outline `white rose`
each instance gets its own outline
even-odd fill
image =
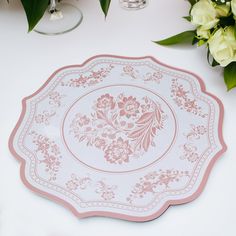
[[[197,36],[204,39],[209,39],[211,34],[210,31],[211,30],[206,30],[201,26],[197,28]]]
[[[195,4],[192,9],[191,12],[192,23],[197,26],[202,26],[203,29],[207,30],[212,28],[218,23],[219,19],[217,19],[217,12],[212,1],[210,0],[201,0]]]
[[[224,29],[222,28],[218,29],[210,39],[208,40],[209,46],[210,51],[213,57],[220,65],[224,67],[231,63],[231,62],[236,61],[236,42],[234,34],[234,28],[235,27],[231,26]]]
[[[225,3],[227,4],[221,5],[216,5],[215,8],[217,13],[217,17],[225,17],[229,15],[230,11],[230,2]]]
[[[231,8],[234,15],[236,18],[236,0],[232,0],[231,3]]]

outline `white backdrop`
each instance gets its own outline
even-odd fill
[[[150,0],[149,6],[145,9],[134,12],[122,10],[119,6],[118,0],[112,0],[111,8],[106,23],[99,7],[98,0],[80,0],[72,3],[80,7],[84,14],[84,20],[81,26],[70,33],[59,36],[43,36],[36,33],[27,34],[27,25],[25,16],[18,0],[8,5],[5,0],[0,0],[0,120],[0,236],[90,236],[96,233],[103,236],[134,235],[185,236],[189,235],[196,236],[200,234],[219,236],[223,235],[232,236],[236,235],[235,219],[236,203],[236,143],[236,108],[235,104],[236,90],[229,93],[225,89],[221,69],[213,69],[207,64],[205,48],[196,49],[189,47],[164,48],[156,45],[150,41],[166,37],[192,27],[180,17],[187,15],[189,7],[187,1],[165,0]],[[8,149],[8,138],[20,115],[22,98],[31,94],[41,86],[55,69],[66,65],[79,64],[88,58],[97,54],[113,54],[125,56],[142,56],[151,55],[167,64],[192,71],[202,77],[206,84],[207,90],[220,98],[225,106],[224,135],[228,150],[217,163],[214,167],[204,191],[197,200],[185,205],[171,207],[168,211],[156,220],[146,223],[134,223],[99,217],[79,220],[68,210],[57,204],[39,196],[26,188],[21,181],[19,175],[19,163],[13,158]]]

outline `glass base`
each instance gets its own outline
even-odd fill
[[[56,12],[55,10],[52,14],[48,11],[47,10],[42,18],[36,26],[34,30],[35,32],[46,35],[56,35],[66,33],[73,30],[74,29],[79,26],[82,21],[83,17],[82,12],[76,7],[70,4],[66,3],[58,3],[56,7]]]
[[[147,6],[148,2],[148,0],[120,0],[120,3],[121,7],[127,10],[137,10],[142,9]]]

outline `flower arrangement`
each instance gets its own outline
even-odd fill
[[[49,5],[51,1],[49,0],[21,0],[21,2],[23,6],[27,17],[28,23],[28,30],[29,32],[32,31],[37,24],[43,16],[45,12],[48,8],[48,4]],[[107,15],[111,0],[99,0],[102,10],[106,18]],[[56,0],[59,2],[62,0]]]
[[[207,54],[208,61],[213,67],[218,66],[223,67],[224,73],[224,78],[228,91],[236,87],[236,14],[236,0],[187,0],[191,5],[189,16],[183,17],[187,20],[193,24],[197,28],[194,30],[186,31],[166,39],[159,41],[154,42],[160,45],[171,45],[183,43],[192,43],[192,45],[196,44],[199,46],[206,45],[208,51]]]

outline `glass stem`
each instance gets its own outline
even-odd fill
[[[56,1],[57,0],[50,0],[49,12],[52,14],[53,13],[57,11],[56,6],[57,6]]]

